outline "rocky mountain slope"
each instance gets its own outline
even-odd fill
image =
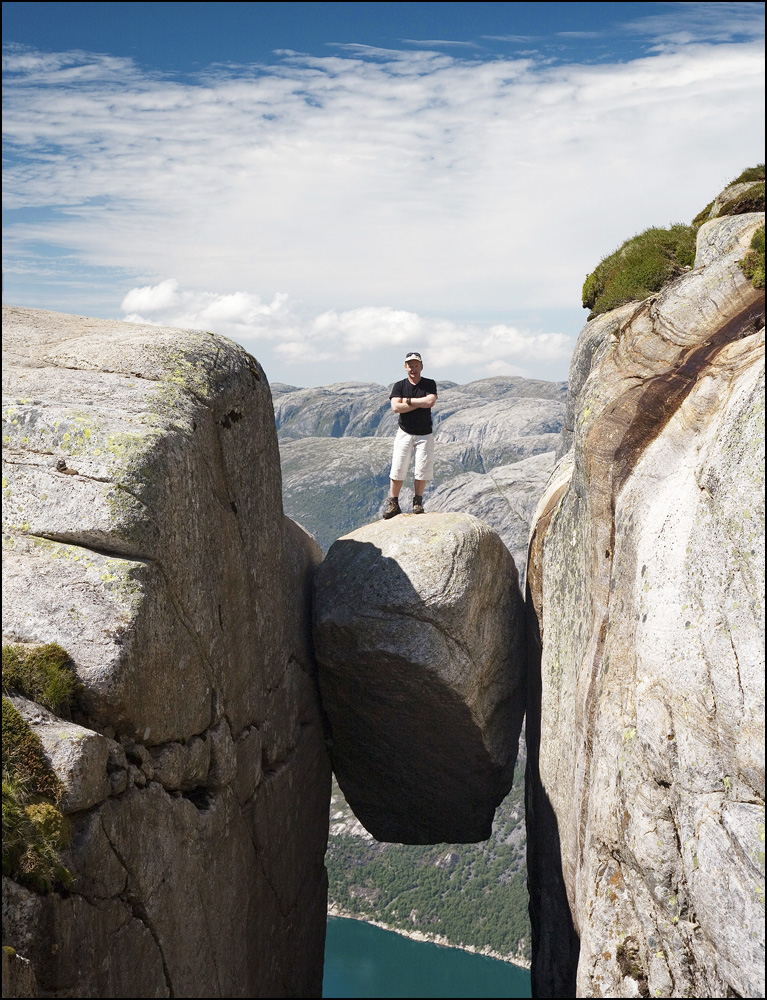
[[[56,643],[72,661],[78,691],[72,720],[41,707],[33,676],[14,675],[12,697],[3,701],[3,943],[16,951],[4,951],[4,995],[82,996],[320,996],[326,907],[325,858],[330,782],[309,640],[308,579],[321,554],[311,537],[282,514],[278,451],[268,384],[258,363],[234,343],[208,335],[3,307],[4,687],[7,642],[18,665],[40,645]],[[54,839],[69,845],[44,892],[34,851],[51,853]],[[40,804],[37,792],[41,768],[54,802]]]
[[[442,512],[468,511],[495,529],[512,555],[519,574],[520,586],[524,589],[530,519],[555,465],[555,452],[549,451],[529,457],[509,465],[501,465],[483,473],[468,472],[451,477],[434,489],[429,498],[429,510]]]
[[[573,359],[562,456],[534,516],[528,575],[530,680],[527,726],[530,780],[527,813],[535,994],[541,996],[764,996],[764,296],[740,266],[765,215],[750,213],[709,219],[699,229],[694,263],[643,302],[630,302],[596,317],[583,330]]]

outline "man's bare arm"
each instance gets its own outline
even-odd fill
[[[437,394],[430,394],[424,397],[420,397],[411,401],[415,407],[432,409],[437,400]]]
[[[396,413],[401,413],[410,412],[417,408],[432,408],[437,400],[436,394],[429,394],[428,396],[408,399],[400,397],[392,397],[391,402],[392,409]]]

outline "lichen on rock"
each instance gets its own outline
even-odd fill
[[[279,459],[269,386],[260,365],[238,345],[213,335],[4,307],[4,639],[27,648],[55,642],[67,651],[80,690],[71,723],[26,698],[13,697],[30,731],[37,734],[60,788],[59,801],[74,834],[63,858],[74,879],[71,893],[40,896],[12,878],[4,884],[4,935],[32,967],[44,995],[165,996],[319,995],[327,893],[324,867],[330,783],[311,652],[306,591],[317,548],[306,534],[286,524],[281,505]],[[291,863],[288,877],[283,856],[269,847],[273,837]]]

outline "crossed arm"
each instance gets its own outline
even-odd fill
[[[410,412],[415,409],[420,408],[426,408],[430,409],[435,405],[437,398],[437,394],[430,394],[426,396],[409,399],[401,397],[394,397],[390,400],[392,409],[396,413],[401,413]]]

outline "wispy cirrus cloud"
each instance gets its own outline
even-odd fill
[[[706,2],[692,2],[657,4],[658,13],[626,22],[620,26],[623,30],[650,38],[661,48],[676,47],[697,43],[723,43],[746,39],[751,40],[764,39],[764,4],[752,2],[718,2],[714,0],[706,0]]]
[[[443,46],[448,47],[465,48],[478,50],[482,47],[473,41],[465,41],[441,39],[410,39],[406,38],[401,40],[403,43],[426,48]]]
[[[403,317],[448,359],[481,341],[491,363],[528,364],[563,353],[552,315],[570,308],[577,328],[580,285],[597,260],[636,230],[693,216],[729,178],[758,158],[763,144],[763,51],[757,42],[685,45],[633,61],[594,66],[553,64],[531,57],[464,58],[454,52],[398,51],[345,43],[321,58],[287,50],[272,65],[211,66],[193,78],[173,79],[108,55],[77,52],[49,54],[13,47],[6,51],[5,120],[6,290],[25,277],[42,247],[95,273],[122,276],[114,307],[126,295],[126,313],[209,328],[263,343],[275,358],[299,357],[303,337],[306,358],[391,342],[370,332],[373,327],[392,333],[392,316]],[[170,306],[141,309],[139,289],[163,289]]]

